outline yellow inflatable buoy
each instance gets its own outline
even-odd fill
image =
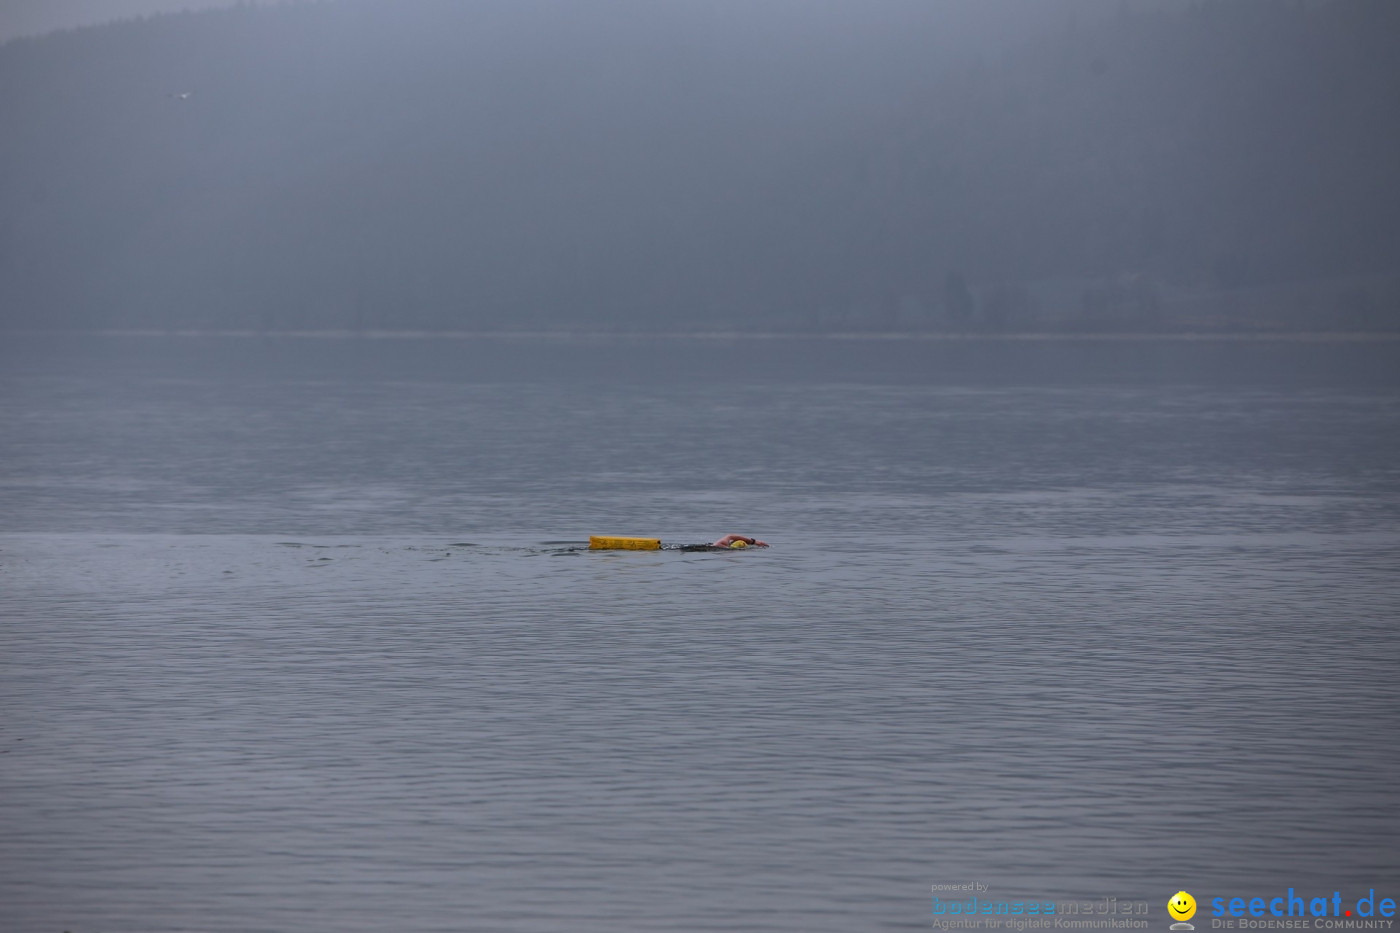
[[[608,536],[590,536],[590,549],[656,550],[661,548],[661,539]]]

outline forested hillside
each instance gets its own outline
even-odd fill
[[[958,34],[945,4],[897,0],[876,3],[566,0],[345,0],[163,16],[0,45],[0,328],[865,329],[1239,328],[1386,329],[1400,326],[1400,7],[1392,0],[1226,0],[1181,4],[1049,4],[1000,43]]]

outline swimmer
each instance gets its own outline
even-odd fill
[[[682,545],[674,544],[663,544],[659,547],[663,550],[674,550],[690,552],[721,551],[751,547],[766,548],[770,546],[765,542],[752,537],[735,534],[729,534],[709,544]]]
[[[729,534],[717,540],[710,546],[717,548],[728,548],[753,546],[767,548],[768,544],[755,538],[736,534]]]

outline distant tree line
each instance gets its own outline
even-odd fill
[[[1400,322],[1400,4],[1391,0],[1207,0],[1191,3],[1066,4],[1030,38],[960,53],[939,38],[940,19],[903,0],[870,3],[861,29],[840,22],[842,4],[525,0],[342,0],[167,15],[0,45],[0,328],[464,329],[975,329],[1235,327],[1396,328]]]

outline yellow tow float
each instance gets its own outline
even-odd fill
[[[661,541],[657,538],[620,537],[616,536],[596,536],[590,536],[590,549],[656,550],[660,549]]]

